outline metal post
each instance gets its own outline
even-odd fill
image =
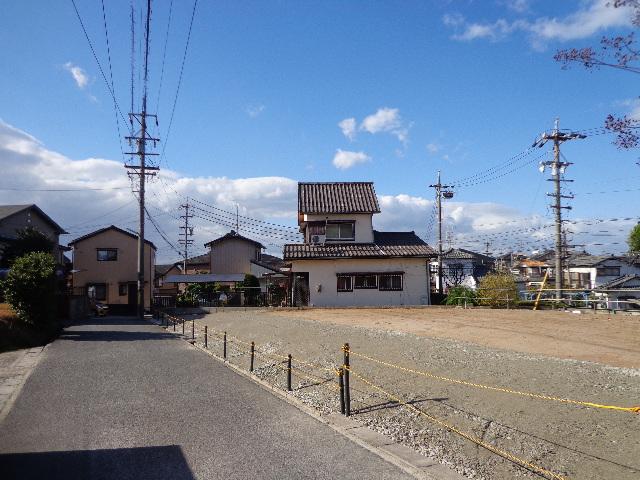
[[[292,391],[292,381],[291,377],[292,373],[292,355],[288,353],[287,364],[287,389],[288,391]]]
[[[186,320],[182,319],[182,334],[184,337],[185,333],[185,321]]]
[[[344,370],[341,366],[338,370],[339,383],[340,397],[340,408],[341,414],[345,415],[345,404],[344,397],[345,393],[344,386]]]
[[[175,333],[176,329],[176,324],[175,319],[172,318],[171,320],[172,320],[173,326],[173,330]]]
[[[208,347],[208,329],[206,325],[205,324],[204,331],[204,341],[205,349],[209,348]]]
[[[345,413],[346,416],[350,416],[350,392],[349,369],[350,365],[349,360],[349,343],[345,343],[343,347],[343,351],[344,353],[343,357],[344,373],[344,391]]]
[[[226,361],[227,357],[227,333],[225,330],[223,338],[223,357]]]
[[[196,320],[192,319],[192,339],[195,339],[195,321]]]
[[[255,344],[252,340],[250,350],[250,372],[253,372],[254,368],[254,364],[255,348]]]

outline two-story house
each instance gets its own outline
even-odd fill
[[[565,275],[568,279],[569,285],[573,288],[595,289],[618,278],[629,275],[640,274],[640,265],[636,264],[629,257],[605,255],[590,255],[586,253],[580,253],[569,257],[566,261],[565,266],[566,271]]]
[[[0,205],[0,255],[3,246],[12,241],[17,237],[18,231],[28,228],[33,228],[48,237],[54,245],[52,253],[59,264],[64,264],[63,251],[67,249],[59,245],[59,236],[68,233],[46,214],[35,204],[27,205]]]
[[[73,291],[84,291],[91,297],[108,305],[111,314],[135,314],[137,307],[137,296],[138,236],[112,225],[80,237],[70,242],[73,256]],[[150,310],[155,264],[156,246],[146,239],[144,250],[144,289],[145,309]]]
[[[304,244],[285,244],[284,249],[284,261],[291,264],[291,278],[290,293],[292,305],[342,306],[426,305],[430,303],[429,261],[436,253],[413,232],[380,232],[373,229],[373,215],[381,212],[372,182],[332,182],[328,183],[298,183],[298,224],[304,237]]]

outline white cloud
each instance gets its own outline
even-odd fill
[[[87,86],[89,82],[89,78],[85,71],[80,67],[71,63],[72,62],[66,62],[63,66],[71,75],[79,88],[83,89]]]
[[[352,118],[346,118],[339,122],[338,124],[344,136],[350,140],[354,140],[356,135],[357,123],[355,118],[351,117]]]
[[[403,144],[408,140],[408,127],[404,125],[399,112],[400,109],[384,107],[378,109],[375,113],[365,117],[360,126],[360,130],[366,131],[372,134],[383,132],[394,134]]]
[[[62,237],[63,242],[112,223],[122,227],[137,230],[137,202],[130,191],[130,183],[121,161],[97,158],[73,160],[59,153],[49,150],[33,137],[7,124],[0,120],[0,162],[7,185],[23,191],[0,190],[0,204],[19,204],[36,203],[57,222],[69,231],[71,235]],[[234,215],[236,203],[240,205],[240,214],[254,218],[294,226],[297,216],[296,207],[297,181],[286,177],[257,177],[253,178],[197,177],[184,176],[172,170],[162,169],[158,177],[147,184],[147,196],[149,209],[170,239],[175,240],[178,231],[177,206],[184,201],[187,195],[232,213],[228,216],[208,207],[200,207],[213,211],[224,224],[216,223],[208,219],[194,218],[196,240],[193,252],[204,253],[204,243],[229,231],[235,222]],[[294,238],[278,238],[268,229],[258,227],[255,222],[241,225],[239,231],[266,244],[282,244]],[[170,249],[147,221],[147,235],[160,249],[159,262],[178,260],[178,254]],[[42,189],[79,189],[73,192],[38,192]],[[270,252],[281,255],[281,248],[270,245]],[[108,189],[95,191],[87,190],[92,188]]]
[[[530,7],[530,0],[502,0],[501,4],[507,7],[508,9],[518,13],[525,13],[529,11]]]
[[[542,48],[547,41],[553,40],[566,41],[586,38],[609,28],[630,26],[632,22],[632,9],[628,7],[613,8],[610,4],[610,0],[589,0],[582,8],[562,18],[552,17],[542,17],[532,20],[522,18],[511,21],[502,18],[492,22],[484,23],[470,22],[460,15],[456,14],[448,14],[443,17],[443,23],[456,31],[451,38],[461,41],[470,41],[478,39],[499,40],[516,31],[521,31],[528,34],[532,45],[536,48]],[[506,4],[513,10],[524,13],[528,10],[517,10],[525,7],[527,2],[510,1]]]
[[[350,168],[358,164],[367,162],[371,160],[369,156],[363,152],[343,151],[345,150],[338,149],[333,159],[333,165],[337,168],[342,170]]]
[[[245,110],[249,117],[254,118],[258,117],[258,116],[264,112],[266,108],[265,105],[256,105],[252,106],[248,106]]]
[[[627,115],[631,118],[636,120],[640,120],[640,98],[632,98],[634,99],[629,99],[616,103],[619,105],[624,107],[628,109]]]
[[[426,148],[429,154],[434,155],[438,153],[441,149],[441,145],[440,145],[436,143],[432,142],[428,144],[427,143]]]

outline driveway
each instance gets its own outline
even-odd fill
[[[253,383],[157,327],[132,319],[107,317],[68,327],[62,336],[47,348],[8,415],[0,425],[0,469],[3,478],[118,479],[288,479],[314,478],[323,479],[408,479],[412,477]]]

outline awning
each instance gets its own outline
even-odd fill
[[[240,282],[245,280],[245,274],[187,274],[183,275],[177,274],[172,275],[168,275],[164,281],[164,283],[199,283],[222,282]]]

